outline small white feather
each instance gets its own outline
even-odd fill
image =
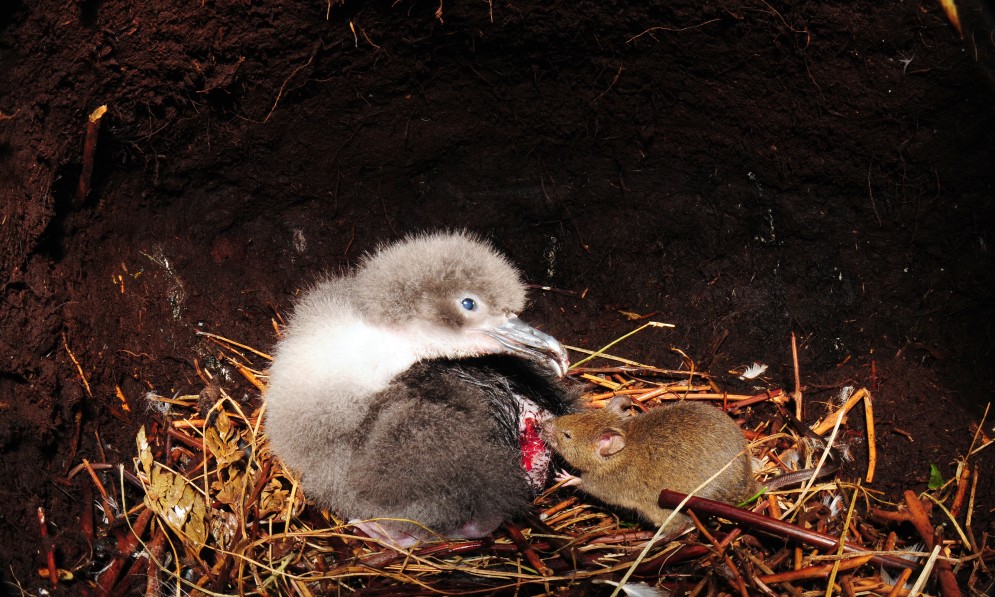
[[[823,498],[822,502],[830,511],[830,517],[833,518],[837,517],[841,513],[843,499],[841,495],[831,496],[833,495],[828,495]]]
[[[747,367],[743,373],[738,378],[742,380],[751,380],[756,378],[763,374],[768,368],[767,364],[763,364],[754,362],[751,366]]]
[[[920,558],[916,554],[924,549],[925,545],[922,543],[917,543],[910,546],[905,550],[908,554],[899,555],[902,559],[906,559],[913,562],[917,562]],[[893,575],[883,567],[880,567],[879,570],[883,581],[890,585],[894,585],[897,579],[897,576]],[[910,590],[915,582],[910,578],[904,585],[903,589]]]

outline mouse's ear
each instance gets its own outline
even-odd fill
[[[614,412],[621,415],[625,415],[625,409],[632,405],[632,400],[627,396],[616,396],[609,401],[605,408],[609,411]]]
[[[621,430],[614,428],[608,428],[602,432],[601,436],[598,441],[597,448],[598,454],[603,457],[608,457],[622,450],[625,446],[625,440]]]

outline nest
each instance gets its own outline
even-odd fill
[[[745,395],[730,394],[718,384],[724,378],[697,371],[689,358],[680,370],[667,370],[597,353],[609,367],[575,367],[571,374],[591,385],[585,398],[595,407],[623,394],[646,410],[670,400],[707,400],[725,408],[745,426],[763,477],[792,468],[826,466],[829,444],[844,453],[836,439],[853,407],[863,403],[863,444],[867,465],[857,481],[810,482],[796,489],[766,493],[740,509],[690,497],[686,504],[697,528],[679,537],[661,537],[659,530],[639,523],[633,514],[608,508],[571,489],[553,486],[534,501],[534,516],[506,525],[487,539],[434,542],[403,551],[369,538],[333,514],[310,505],[296,480],[270,452],[261,424],[263,412],[230,397],[221,383],[202,372],[206,388],[198,395],[147,398],[161,409],[164,423],[142,428],[136,439],[136,457],[130,466],[80,464],[76,472],[87,469],[107,519],[91,533],[116,539],[117,549],[103,560],[103,570],[88,581],[99,595],[142,594],[390,595],[555,594],[717,595],[786,594],[906,595],[939,589],[944,595],[985,594],[993,551],[975,538],[971,525],[977,474],[969,458],[989,442],[977,432],[955,478],[936,482],[922,495],[907,490],[897,504],[862,484],[873,478],[875,462],[872,399],[867,389],[845,390],[823,419],[811,429],[802,428],[787,407],[801,403],[801,393],[773,389]],[[217,344],[220,358],[262,391],[267,355],[217,336],[205,335]],[[68,582],[50,552],[46,576]],[[760,367],[736,373],[759,384]],[[665,495],[676,504],[686,496]]]

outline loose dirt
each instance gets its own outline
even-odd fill
[[[648,329],[612,350],[631,359],[673,368],[681,363],[676,346],[702,367],[720,372],[759,361],[768,363],[767,384],[792,388],[790,333],[797,333],[810,423],[844,383],[872,388],[879,437],[876,487],[891,497],[925,487],[931,463],[950,478],[992,393],[994,116],[992,30],[977,5],[962,3],[963,40],[935,2],[676,2],[637,4],[602,2],[149,2],[41,0],[0,5],[0,471],[0,577],[9,591],[47,586],[36,509],[44,506],[63,567],[85,569],[89,557],[78,541],[81,480],[61,481],[80,460],[131,464],[137,426],[155,419],[143,395],[200,391],[197,367],[227,374],[201,331],[215,332],[265,350],[276,341],[272,321],[288,311],[299,289],[381,243],[421,229],[468,228],[484,234],[518,263],[532,283],[568,292],[536,290],[524,318],[572,345],[594,349],[638,326],[624,312],[677,324],[675,330]],[[91,193],[81,202],[72,200],[81,169],[85,117],[104,103],[109,107],[98,139]],[[974,528],[986,531],[995,492],[991,450],[972,459],[980,468]],[[859,446],[849,476],[863,475]]]

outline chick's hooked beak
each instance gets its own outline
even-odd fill
[[[547,365],[560,377],[564,377],[569,365],[569,360],[565,349],[555,338],[538,330],[522,321],[517,317],[513,316],[497,327],[478,328],[479,331],[491,337],[501,344],[507,353],[521,355]]]

